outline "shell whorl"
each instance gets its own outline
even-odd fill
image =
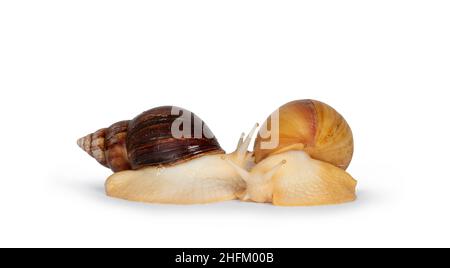
[[[121,121],[110,126],[110,127],[101,129],[78,140],[77,142],[79,146],[102,165],[116,172],[130,169],[130,165],[126,148],[126,140],[129,121]]]
[[[286,104],[282,106],[277,110],[279,118],[279,143],[277,147],[273,149],[261,149],[261,143],[270,140],[262,137],[259,133],[255,143],[255,155],[257,163],[270,156],[296,145],[301,145],[301,149],[309,154],[312,158],[326,162],[345,170],[349,165],[353,155],[354,145],[352,131],[343,116],[330,106],[324,103],[313,100],[298,100]],[[263,125],[262,129],[272,129],[271,120],[272,116],[270,116]]]
[[[129,125],[127,141],[127,147],[128,153],[131,163],[132,169],[137,169],[148,166],[160,166],[173,165],[209,154],[219,154],[224,152],[220,145],[215,137],[209,138],[207,134],[212,135],[210,130],[204,122],[194,114],[185,109],[171,106],[162,106],[147,111],[139,115],[132,120]],[[190,130],[189,137],[175,138],[172,132],[174,122],[181,117],[190,118],[190,125],[182,125]],[[196,137],[195,132],[196,127],[200,127],[202,131],[200,136]],[[202,126],[196,126],[195,122],[199,122]],[[179,111],[179,113],[173,113],[174,110]]]
[[[171,106],[165,106],[152,109],[142,113],[130,121],[122,121],[112,125],[108,128],[101,129],[78,140],[78,145],[101,164],[106,167],[110,168],[115,172],[126,170],[134,170],[150,166],[164,166],[173,165],[209,154],[220,154],[224,152],[215,137],[210,138],[211,132],[205,123],[194,114],[184,109]],[[190,120],[191,124],[187,126],[191,131],[191,135],[187,137],[175,138],[172,132],[174,122],[179,119],[181,115],[187,116]],[[202,131],[201,136],[196,136],[195,132],[196,128],[195,123],[200,121]],[[182,114],[173,114],[174,108]]]

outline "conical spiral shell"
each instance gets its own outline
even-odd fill
[[[353,155],[354,145],[352,132],[347,122],[337,111],[327,104],[313,100],[299,100],[285,104],[278,109],[279,121],[279,143],[276,148],[268,149],[263,149],[261,146],[262,142],[269,142],[271,138],[263,138],[260,133],[256,140],[254,149],[256,162],[258,163],[269,156],[282,152],[291,148],[296,148],[301,149],[308,153],[312,158],[326,162],[340,168],[345,169],[349,166]],[[263,125],[261,129],[273,130],[270,116]]]
[[[127,154],[126,147],[126,140],[129,121],[123,121],[116,123],[107,128],[101,129],[78,140],[78,145],[101,164],[106,167],[110,168],[115,172],[126,170],[131,168]]]
[[[184,109],[171,106],[163,106],[146,111],[129,121],[122,121],[112,125],[108,128],[102,129],[96,132],[78,140],[78,145],[101,164],[111,169],[115,172],[126,170],[134,170],[150,166],[160,166],[173,165],[209,154],[219,154],[224,152],[217,140],[212,136],[211,132],[205,123],[194,114]],[[173,132],[173,123],[183,115],[190,119],[190,125],[184,126],[190,129],[191,135],[180,137],[174,137]],[[198,133],[193,133],[199,128],[195,124],[200,122],[202,131],[198,137]]]

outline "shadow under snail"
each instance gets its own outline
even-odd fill
[[[298,206],[336,204],[355,200],[356,182],[345,170],[350,163],[353,152],[353,139],[351,130],[344,118],[331,107],[321,102],[310,100],[301,100],[286,104],[276,111],[276,115],[279,120],[279,145],[268,150],[261,145],[269,139],[259,133],[256,139],[253,152],[247,151],[258,125],[254,127],[247,137],[242,133],[236,151],[227,155],[205,123],[195,115],[184,109],[170,106],[159,107],[147,111],[128,121],[122,121],[78,140],[78,145],[101,164],[115,172],[105,183],[106,192],[108,196],[134,201],[175,204],[193,204],[208,203],[238,199],[284,206]],[[186,135],[174,138],[174,126],[179,127],[180,115],[192,119]],[[275,113],[266,120],[261,129],[272,128],[271,123]],[[196,122],[201,124],[201,133],[192,133]]]

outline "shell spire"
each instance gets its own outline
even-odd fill
[[[127,153],[126,142],[127,132],[129,121],[122,121],[112,125],[108,128],[104,128],[97,131],[82,138],[78,139],[77,143],[79,147],[95,159],[102,165],[113,170],[115,172],[131,169]]]
[[[80,148],[86,152],[95,159],[101,164],[105,166],[107,166],[107,164],[105,154],[105,133],[106,129],[102,129],[98,131],[90,134],[77,140],[77,143]]]

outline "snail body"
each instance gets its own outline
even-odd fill
[[[239,195],[240,200],[264,203],[271,203],[282,206],[303,206],[337,204],[356,200],[355,188],[357,183],[345,170],[350,163],[353,153],[353,137],[350,127],[342,116],[330,106],[314,100],[301,100],[285,104],[267,119],[262,128],[271,127],[272,131],[277,127],[271,119],[276,116],[279,131],[278,135],[279,139],[278,145],[271,148],[263,148],[262,143],[269,138],[262,136],[261,131],[256,139],[254,148],[255,160],[255,166],[249,171],[241,168],[234,163],[229,162],[241,176],[246,183],[245,190]]]
[[[108,196],[134,201],[154,203],[187,204],[209,203],[236,199],[282,206],[305,206],[337,204],[356,200],[356,180],[346,171],[352,159],[354,147],[352,131],[343,116],[327,104],[313,100],[299,100],[285,104],[275,111],[263,124],[254,143],[254,152],[248,152],[248,148],[258,125],[256,125],[245,139],[243,133],[234,153],[226,154],[205,123],[195,115],[184,109],[170,106],[159,107],[147,111],[128,121],[121,121],[78,140],[78,145],[101,164],[114,172],[104,184]],[[266,135],[270,128],[271,135]],[[275,137],[275,143],[270,142]]]
[[[108,196],[135,201],[157,203],[187,204],[206,203],[236,199],[239,193],[243,191],[245,184],[234,168],[226,163],[230,161],[245,170],[253,162],[251,154],[247,151],[252,133],[245,140],[241,137],[236,151],[230,154],[226,154],[205,123],[194,114],[184,109],[170,106],[165,106],[149,110],[128,121],[122,121],[78,140],[78,145],[104,166],[109,168],[115,173],[106,180],[105,187]]]
[[[270,203],[280,206],[308,206],[338,204],[355,200],[355,193],[356,181],[345,171],[328,163],[313,159],[305,152],[300,150],[292,150],[269,157],[263,160],[253,168],[250,172],[243,170],[239,171],[246,184],[245,191],[240,193],[239,198],[244,201],[250,201],[262,203]]]
[[[244,191],[245,184],[232,168],[224,162],[225,155],[208,155],[175,165],[167,167],[150,167],[129,171],[124,171],[116,173],[109,177],[106,183],[106,192],[110,196],[133,201],[152,203],[181,204],[193,204],[210,203],[237,199],[238,193]]]

